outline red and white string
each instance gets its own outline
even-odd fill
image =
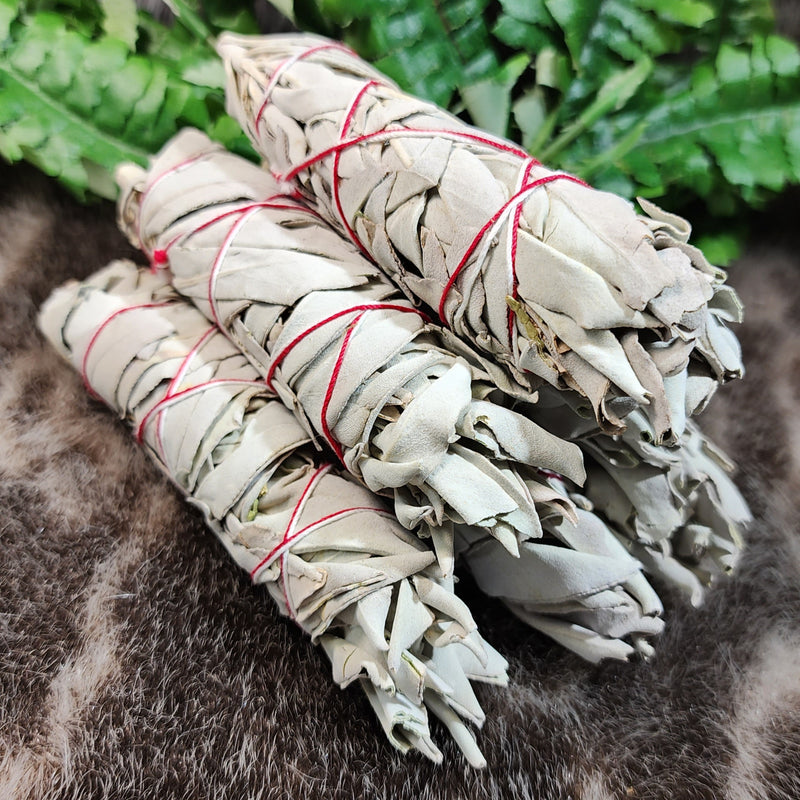
[[[286,574],[290,549],[308,535],[336,521],[344,519],[359,513],[368,512],[391,518],[391,513],[384,508],[364,506],[344,508],[326,515],[298,529],[299,521],[308,502],[325,475],[332,469],[333,465],[325,464],[314,471],[295,504],[280,542],[273,547],[266,556],[259,561],[250,573],[251,580],[255,582],[262,571],[279,559],[279,565],[281,587],[288,614],[292,620],[296,619],[297,612],[287,588]]]

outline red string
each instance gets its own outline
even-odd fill
[[[296,612],[287,590],[286,575],[289,552],[289,545],[295,544],[301,539],[317,530],[325,524],[344,517],[363,511],[372,511],[393,518],[391,514],[383,509],[371,507],[352,507],[332,513],[305,527],[292,536],[287,542],[281,555],[280,576],[282,592],[290,619],[296,620]]]
[[[529,158],[528,154],[513,145],[484,136],[468,132],[448,129],[423,129],[403,128],[401,129],[383,130],[357,136],[352,139],[336,143],[305,160],[285,174],[273,172],[273,177],[280,181],[291,181],[301,172],[316,163],[336,153],[369,141],[388,141],[398,138],[427,138],[434,136],[456,140],[475,142],[500,151],[507,152],[522,158]]]
[[[163,398],[146,413],[138,426],[135,436],[137,443],[142,443],[146,426],[152,415],[160,408],[158,415],[159,428],[157,434],[158,451],[164,461],[164,451],[163,446],[161,425],[163,406],[173,395],[174,389],[183,378],[191,361],[210,337],[216,330],[216,326],[210,326],[183,359],[170,382]]]
[[[267,208],[272,209],[297,210],[306,211],[314,216],[318,216],[313,210],[300,207],[293,204],[279,203],[270,200],[251,203],[236,209],[223,213],[199,226],[188,234],[186,239],[215,223],[231,215],[241,215],[235,221],[224,238],[217,252],[209,274],[207,293],[207,299],[214,322],[225,332],[224,327],[219,317],[214,289],[218,274],[228,250],[240,229],[244,226],[250,216],[260,210]]]
[[[286,578],[287,563],[290,547],[309,534],[334,521],[359,512],[372,512],[393,518],[392,514],[385,509],[378,507],[349,507],[326,515],[305,526],[299,530],[294,529],[309,497],[324,475],[333,467],[330,463],[320,467],[313,473],[293,509],[288,523],[280,542],[250,571],[250,578],[254,581],[259,572],[280,558],[279,578],[284,599],[289,617],[293,620],[297,617],[287,589]]]
[[[327,420],[327,411],[341,370],[348,345],[355,326],[361,319],[366,311],[382,309],[387,309],[407,313],[415,313],[427,322],[428,318],[424,313],[416,308],[386,303],[377,303],[355,306],[341,310],[318,322],[303,331],[284,347],[272,361],[265,379],[268,388],[272,389],[275,370],[294,347],[310,334],[327,324],[336,320],[349,313],[361,312],[347,327],[331,376],[328,383],[321,411],[320,425],[324,436],[340,460],[344,463],[344,454],[341,446],[333,435]]]
[[[152,190],[167,177],[196,162],[208,155],[208,150],[192,156],[175,164],[160,174],[143,188],[139,201],[139,215],[136,226],[136,234],[141,248],[150,259],[152,271],[156,271],[159,267],[166,263],[166,253],[162,250],[155,250],[149,254],[143,240],[141,226],[143,216],[142,212],[145,204]]]
[[[418,309],[390,303],[375,303],[356,306],[342,310],[315,324],[301,333],[285,347],[272,362],[266,377],[266,384],[271,390],[275,370],[292,349],[307,336],[326,324],[333,321],[346,314],[360,311],[385,309],[417,314],[426,322],[430,321],[426,314]],[[243,214],[256,209],[266,208],[284,210],[297,210],[321,218],[317,212],[305,206],[276,202],[273,197],[264,201],[252,203],[224,212],[205,222],[187,233],[174,238],[165,249],[166,253],[178,239],[186,239],[228,217]],[[216,326],[221,327],[213,294],[214,283],[224,260],[226,252],[244,220],[240,218],[235,221],[225,238],[215,257],[209,277],[207,297]]]
[[[158,268],[166,267],[169,261],[169,251],[177,242],[190,239],[194,235],[231,216],[244,214],[249,211],[258,208],[269,208],[279,210],[291,210],[309,214],[321,220],[320,215],[314,210],[303,205],[278,201],[285,200],[282,195],[274,195],[263,201],[253,202],[222,213],[185,233],[179,234],[172,238],[163,248],[154,250],[151,259],[151,271],[155,272]],[[210,299],[211,310],[215,320],[218,321],[215,303]],[[140,245],[144,250],[144,245],[140,240]],[[235,223],[230,232],[234,232]],[[140,208],[140,222],[142,217]]]
[[[353,50],[340,43],[330,42],[314,46],[294,56],[288,57],[278,64],[269,80],[265,89],[265,96],[259,108],[255,118],[255,129],[257,134],[258,132],[263,114],[270,101],[272,92],[277,82],[284,71],[296,63],[318,52],[331,49],[343,51],[354,56],[356,55]]]
[[[168,242],[164,248],[155,249],[150,260],[151,262],[150,270],[153,274],[157,273],[159,269],[167,269],[169,261],[169,250],[182,236],[176,235],[173,239]],[[144,245],[140,240],[140,246],[144,251]]]
[[[510,264],[512,279],[511,295],[515,300],[518,299],[518,282],[516,268],[516,259],[518,246],[519,222],[522,210],[522,204],[521,202],[516,205],[511,234],[511,245]],[[514,338],[516,327],[514,323],[515,317],[513,310],[509,306],[507,313],[509,340],[509,345],[512,349],[514,345]],[[528,159],[520,184],[525,185],[534,166],[534,162]]]
[[[344,463],[344,455],[342,447],[332,434],[327,418],[327,411],[343,364],[344,358],[350,339],[355,328],[366,312],[362,312],[353,320],[348,325],[340,347],[336,362],[327,386],[320,414],[322,431],[326,439],[342,463]]]
[[[334,155],[331,184],[333,198],[341,222],[352,240],[367,259],[373,261],[372,257],[348,222],[340,200],[338,171],[342,151],[338,149]],[[342,142],[348,131],[362,99],[371,87],[380,85],[378,81],[372,80],[364,84],[355,96],[344,119],[340,133],[339,141]]]
[[[317,469],[304,489],[292,513],[282,540],[286,542],[294,533],[294,528],[299,517],[311,492],[330,469],[332,465],[326,464]],[[279,573],[281,588],[289,617],[294,621],[295,617],[294,609],[287,589],[286,576],[288,557],[288,547],[282,554]]]
[[[286,547],[281,562],[279,573],[282,591],[289,616],[294,619],[294,611],[287,590],[285,579],[286,562],[288,554],[287,542],[294,537],[294,528],[299,517],[311,492],[316,486],[324,475],[330,470],[332,465],[326,464],[316,469],[301,493],[291,515],[283,535],[281,543],[268,554],[250,573],[251,580],[254,580],[256,575],[261,568],[269,564],[280,551],[282,547]]]
[[[151,272],[168,265],[169,257],[169,251],[179,240],[186,240],[216,223],[230,216],[244,213],[253,208],[272,208],[278,210],[290,210],[308,214],[318,219],[322,219],[319,213],[304,204],[287,202],[287,196],[280,194],[274,194],[262,201],[251,202],[218,215],[185,233],[179,234],[174,237],[162,248],[155,248],[150,256],[151,266]],[[146,247],[139,231],[143,217],[143,200],[139,206],[139,217],[137,221],[137,234],[141,248],[147,253]],[[147,190],[148,192],[156,186],[163,178],[176,171],[179,167],[174,167],[161,174],[157,178]],[[182,168],[198,160],[198,157],[181,162],[178,166]]]
[[[313,209],[301,204],[296,203],[278,202],[287,200],[283,195],[274,195],[262,201],[255,201],[235,208],[222,213],[183,234],[176,238],[188,239],[218,222],[231,216],[241,214],[254,208],[269,208],[277,210],[291,210],[310,214],[318,219],[322,219],[318,212]],[[174,243],[170,242],[169,247]]]
[[[141,443],[146,425],[154,414],[159,414],[186,397],[201,393],[207,389],[222,385],[252,386],[263,390],[263,382],[245,379],[221,378],[207,381],[184,389],[164,397],[148,411],[137,429],[136,438]],[[160,440],[160,431],[159,433],[159,450],[163,460],[163,445]]]
[[[210,326],[191,349],[184,358],[168,386],[167,395],[169,395],[184,377],[189,365],[193,359],[217,329],[216,326]]]
[[[296,345],[312,333],[325,325],[351,313],[361,312],[348,325],[330,378],[327,387],[321,411],[320,425],[324,436],[340,460],[344,463],[344,454],[341,446],[332,434],[327,418],[327,411],[341,370],[348,345],[355,326],[367,311],[385,309],[408,313],[415,313],[427,322],[429,318],[423,312],[415,308],[395,304],[383,303],[357,305],[341,310],[318,322],[301,332],[282,349],[272,361],[265,379],[267,387],[272,389],[275,370]]]
[[[139,304],[118,309],[104,319],[95,331],[91,338],[83,355],[80,372],[85,387],[91,396],[98,399],[103,399],[92,387],[87,374],[89,356],[96,344],[100,336],[107,326],[115,319],[122,314],[139,309],[156,308],[173,305],[176,301],[164,301],[162,302],[154,302]]]
[[[164,398],[162,399],[162,403],[170,397],[184,377],[189,365],[194,357],[200,350],[216,329],[215,326],[210,326],[207,330],[189,351],[179,366],[178,369],[169,384]],[[157,421],[157,443],[159,453],[164,461],[163,432],[162,428],[163,418],[163,414],[159,413]],[[141,443],[149,412],[142,421],[137,431],[136,436],[137,442]]]
[[[301,512],[307,498],[313,488],[325,473],[331,469],[332,464],[324,464],[315,470],[301,493],[295,506],[292,511],[281,541],[265,558],[260,561],[250,574],[251,579],[254,579],[258,571],[263,567],[269,564],[273,560],[275,555],[286,542],[293,532],[293,528]]]
[[[261,208],[257,203],[238,209],[239,216],[226,234],[217,252],[209,274],[207,289],[207,299],[213,320],[220,329],[224,329],[219,317],[214,289],[218,273],[230,247],[238,232],[252,214],[256,213]]]
[[[306,213],[320,220],[320,215],[314,210],[300,204],[280,202],[283,198],[279,195],[274,195],[263,201],[252,202],[224,212],[219,214],[187,232],[174,237],[162,250],[154,251],[161,255],[163,259],[160,263],[164,264],[168,263],[168,255],[171,248],[180,240],[187,240],[196,234],[229,217],[234,216],[238,217],[229,230],[216,254],[209,276],[207,292],[207,298],[213,320],[217,326],[224,330],[219,318],[216,300],[213,289],[220,269],[225,256],[237,233],[247,220],[249,213],[262,209],[288,210]]]
[[[544,477],[562,482],[562,483],[566,482],[563,476],[555,472],[541,468],[537,468],[537,472]]]
[[[168,262],[167,249],[155,249],[152,254],[151,261],[151,271],[155,272],[162,267]]]
[[[379,507],[349,507],[329,514],[305,526],[288,537],[285,533],[280,543],[273,548],[267,556],[262,559],[250,573],[251,579],[255,579],[258,573],[273,562],[286,550],[306,535],[317,530],[325,524],[359,512],[374,512],[393,519],[391,512]]]
[[[476,248],[487,232],[497,221],[513,204],[522,202],[530,191],[542,185],[561,179],[573,181],[585,186],[584,182],[579,179],[564,173],[554,173],[525,185],[502,206],[480,229],[463,255],[456,268],[446,283],[438,305],[438,314],[443,324],[447,324],[444,312],[444,307],[449,294],[458,277]]]
[[[362,311],[385,309],[398,311],[406,313],[414,313],[421,317],[426,323],[430,320],[422,310],[411,307],[387,303],[375,303],[354,306],[341,310],[318,322],[303,331],[284,347],[272,361],[265,379],[267,385],[271,390],[275,370],[296,345],[300,343],[304,338],[325,325],[347,314]]]

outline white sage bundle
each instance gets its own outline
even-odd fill
[[[258,167],[218,147],[197,131],[184,131],[162,150],[147,173],[131,164],[120,171],[120,223],[130,238],[157,262],[169,266],[172,283],[245,352],[290,409],[327,442],[345,466],[374,490],[393,494],[397,518],[410,530],[425,522],[438,532],[446,521],[481,527],[516,554],[519,541],[542,536],[539,513],[570,513],[571,503],[548,485],[540,470],[552,471],[579,483],[585,478],[580,449],[487,398],[494,387],[480,360],[462,345],[459,351],[370,263],[306,206],[279,195],[273,178]],[[434,538],[437,548],[453,547],[444,534]]]
[[[252,322],[265,314],[270,322],[284,312],[275,300],[306,290],[309,285],[334,287],[334,291],[317,289],[316,294],[329,294],[341,305],[344,265],[362,296],[362,303],[344,293],[347,306],[363,307],[364,293],[369,301],[392,299],[394,319],[406,323],[408,303],[393,295],[379,272],[317,217],[286,198],[274,197],[270,176],[226,152],[195,131],[185,131],[165,147],[146,176],[136,168],[125,170],[120,204],[122,222],[132,238],[169,265],[175,287],[193,299],[212,319],[221,320],[232,338],[248,352],[265,375],[270,376],[271,367],[283,341],[293,342],[300,334],[291,314],[277,336]],[[608,657],[625,658],[634,651],[651,652],[646,638],[661,631],[661,603],[641,573],[641,565],[613,541],[613,534],[592,513],[576,512],[566,492],[544,470],[526,471],[523,484],[542,519],[536,545],[522,547],[510,538],[516,558],[506,555],[497,539],[486,540],[486,528],[464,529],[459,538],[464,558],[487,593],[504,599],[526,621],[592,661]],[[406,365],[414,350],[401,350],[389,324],[365,331],[364,350],[369,370],[386,355]],[[229,234],[242,206],[228,202],[235,197],[248,208],[260,198],[271,198],[252,222],[260,226],[242,242]],[[467,472],[454,476],[463,482],[462,489],[481,505],[492,496]],[[403,327],[400,347],[409,339],[417,353],[423,336],[432,341],[442,331],[418,324],[411,338]],[[450,564],[453,544],[449,530],[434,529],[434,542],[441,559]],[[424,409],[409,422],[422,428],[423,456],[427,456],[426,431],[431,429],[440,410],[434,408],[426,418]],[[383,376],[357,373],[356,390],[374,396],[367,380],[383,381]],[[401,396],[409,387],[382,383],[378,397]],[[484,402],[480,405],[488,420],[504,412]],[[388,414],[385,408],[358,410],[360,417]],[[505,576],[508,570],[516,576],[514,592],[509,596]],[[313,373],[313,366],[294,369],[304,381]],[[317,367],[323,383],[329,379],[330,366]],[[306,315],[302,323],[312,328],[320,323]],[[325,314],[336,308],[327,301],[320,306]],[[436,358],[440,363],[445,356],[437,342]],[[230,309],[231,317],[212,309]],[[308,396],[301,383],[297,395]],[[389,332],[388,345],[380,339]],[[197,241],[197,228],[205,236]]]
[[[154,460],[204,516],[235,562],[246,569],[255,583],[265,583],[277,606],[323,647],[333,665],[333,677],[342,687],[358,679],[391,742],[404,751],[414,747],[436,761],[442,760],[428,727],[428,709],[443,721],[473,766],[485,763],[464,719],[480,725],[485,717],[470,685],[471,679],[506,684],[505,661],[480,636],[467,606],[452,593],[452,576],[443,578],[433,553],[398,523],[377,497],[330,464],[322,464],[306,433],[291,413],[271,394],[247,359],[190,304],[178,298],[163,276],[140,271],[130,262],[115,262],[82,283],[73,282],[56,291],[42,308],[39,325],[61,354],[81,372],[88,388],[129,423]]]
[[[719,382],[741,375],[740,348],[725,323],[740,320],[741,306],[734,290],[723,285],[725,272],[710,265],[698,249],[688,244],[689,227],[685,221],[641,200],[642,216],[620,197],[592,189],[571,175],[549,170],[518,147],[478,131],[436,107],[405,94],[344,46],[320,38],[302,35],[250,37],[225,34],[217,44],[229,74],[228,106],[276,177],[304,195],[326,219],[370,256],[406,293],[426,303],[454,333],[495,358],[505,369],[500,388],[520,396],[546,384],[585,395],[602,429],[615,434],[625,428],[624,416],[635,406],[645,407],[654,442],[671,442],[680,437],[682,420],[704,406]]]

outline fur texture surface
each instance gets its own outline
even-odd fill
[[[780,241],[768,230],[732,270],[732,279],[747,303],[747,320],[740,332],[750,373],[743,382],[723,389],[705,416],[706,427],[741,465],[740,483],[757,517],[736,579],[714,589],[699,611],[667,594],[667,629],[652,663],[589,665],[528,630],[464,580],[461,585],[485,634],[512,662],[509,689],[479,688],[489,721],[478,737],[490,764],[482,773],[468,769],[453,747],[445,744],[446,763],[439,768],[416,756],[401,758],[385,741],[357,687],[342,692],[331,683],[326,659],[290,623],[278,617],[264,591],[252,588],[201,523],[136,447],[126,427],[86,394],[79,378],[45,343],[33,324],[37,307],[53,287],[71,276],[82,277],[118,255],[132,255],[115,228],[111,206],[81,208],[28,167],[3,167],[0,200],[0,548],[0,799],[74,798],[467,798],[710,798],[795,800],[800,794],[800,374],[800,264],[796,229]]]
[[[255,589],[137,447],[125,426],[85,393],[78,376],[49,348],[35,328],[36,308],[53,288],[70,277],[83,277],[114,257],[134,255],[116,230],[110,205],[81,208],[31,168],[0,166],[0,731],[0,799],[5,800],[227,798],[335,800],[349,798],[644,799],[796,800],[800,795],[800,233],[793,219],[800,197],[794,193],[754,224],[758,237],[730,274],[748,309],[740,332],[749,373],[743,382],[723,389],[704,416],[704,426],[740,465],[739,482],[756,516],[737,577],[713,590],[699,611],[664,591],[667,627],[651,663],[589,665],[529,630],[464,579],[460,585],[485,636],[510,660],[510,688],[478,687],[488,720],[478,739],[490,765],[482,772],[471,771],[449,743],[440,768],[417,756],[401,757],[386,742],[357,686],[342,692],[330,682],[327,660],[291,623],[277,616],[264,590]]]

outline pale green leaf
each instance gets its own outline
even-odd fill
[[[542,128],[545,124],[548,117],[547,107],[543,92],[538,86],[525,92],[513,105],[512,110],[514,119],[522,134],[522,144],[526,149],[530,149]]]
[[[135,48],[138,35],[137,26],[137,8],[134,0],[99,0],[104,14],[103,25],[104,32],[109,36],[116,38],[124,42],[132,52]]]
[[[195,85],[209,88],[224,89],[226,80],[225,71],[220,59],[212,57],[195,61],[183,70],[181,77],[188,82]]]
[[[727,232],[723,233],[707,234],[698,237],[695,244],[701,249],[710,262],[723,267],[727,266],[741,254],[742,246],[741,237],[735,233]]]
[[[616,74],[607,82],[597,94],[596,98],[572,124],[565,127],[561,134],[541,153],[541,159],[546,162],[554,158],[571,142],[603,116],[611,111],[621,109],[652,72],[653,64],[650,59],[644,58],[632,67]]]
[[[567,47],[574,63],[580,63],[588,37],[593,25],[597,18],[603,0],[545,0],[545,4],[548,10],[564,31]]]
[[[699,28],[714,19],[716,13],[712,4],[698,0],[637,0],[640,7],[658,12],[659,18],[680,23],[693,28]]]
[[[20,0],[0,0],[0,42],[6,39],[9,34],[11,22],[18,16],[22,4]]]

